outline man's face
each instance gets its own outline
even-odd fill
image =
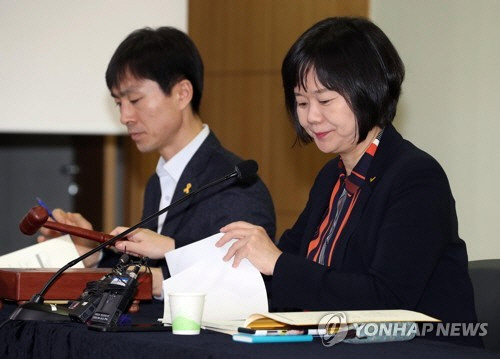
[[[158,151],[161,153],[177,146],[182,128],[182,122],[181,107],[177,101],[176,90],[176,84],[169,95],[165,94],[157,82],[147,79],[138,79],[127,74],[123,79],[118,86],[113,88],[111,92],[114,99],[120,110],[120,122],[126,126],[131,139],[135,142],[138,149],[142,152]]]

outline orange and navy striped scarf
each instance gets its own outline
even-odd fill
[[[309,244],[307,258],[324,265],[330,266],[336,244],[350,216],[358,198],[366,178],[369,167],[377,149],[383,132],[383,129],[370,145],[356,165],[349,176],[346,176],[346,171],[341,158],[339,162],[340,175],[333,189],[330,199],[329,206],[324,215],[321,223],[317,230],[315,235]]]

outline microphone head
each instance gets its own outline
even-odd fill
[[[252,160],[246,160],[241,162],[235,166],[235,170],[237,174],[237,180],[243,183],[249,184],[255,181],[257,177],[258,165],[256,161]]]
[[[129,255],[125,253],[121,255],[119,259],[119,263],[120,265],[124,265],[128,263],[130,259]]]

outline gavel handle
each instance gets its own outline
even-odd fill
[[[114,237],[104,233],[86,229],[79,227],[60,223],[56,222],[48,221],[43,224],[43,227],[55,230],[64,233],[96,241],[102,243]]]

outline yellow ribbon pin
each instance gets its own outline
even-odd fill
[[[190,190],[192,186],[191,182],[190,184],[189,182],[183,190],[183,191],[185,194],[189,194]]]

